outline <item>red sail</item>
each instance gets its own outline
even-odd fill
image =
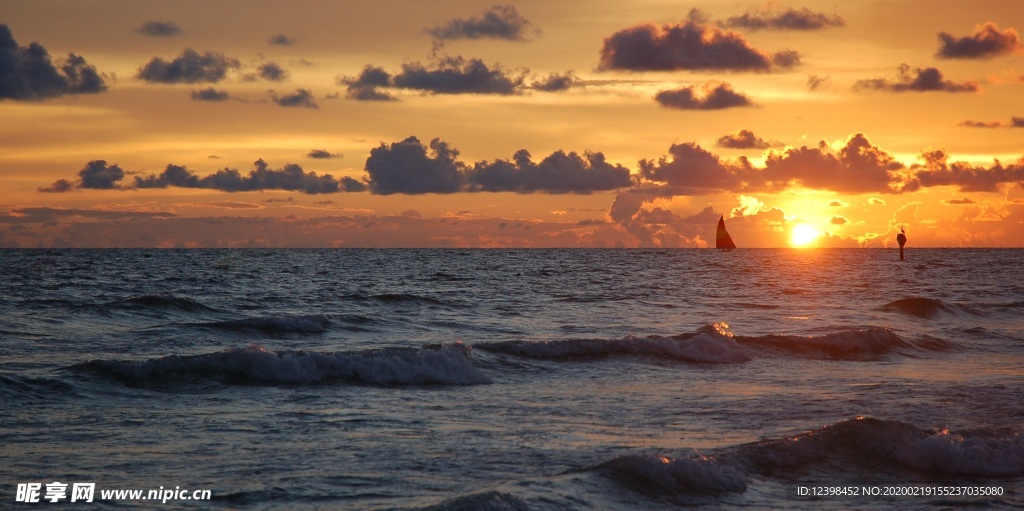
[[[716,248],[718,249],[729,250],[737,248],[731,237],[725,227],[724,220],[724,216],[722,216],[719,221],[716,233]]]

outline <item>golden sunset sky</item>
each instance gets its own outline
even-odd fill
[[[633,0],[493,1],[386,2],[288,1],[0,1],[0,247],[701,247],[714,244],[715,225],[722,214],[739,247],[792,247],[795,228],[806,247],[892,246],[901,225],[912,247],[1024,247],[1024,44],[1020,39],[1024,3],[1017,0],[921,0],[750,2]]]

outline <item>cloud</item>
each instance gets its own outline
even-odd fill
[[[12,209],[10,212],[15,214],[10,216],[0,214],[0,222],[8,219],[23,223],[36,223],[51,222],[76,217],[103,220],[118,220],[142,218],[173,218],[178,216],[173,213],[167,212],[133,211],[122,211],[114,210],[38,207],[27,207],[29,208]]]
[[[960,126],[976,128],[1024,128],[1024,117],[1011,117],[1010,123],[1004,123],[1000,121],[980,121],[966,120],[959,123],[956,125]]]
[[[180,34],[182,31],[176,22],[164,22],[152,21],[146,23],[136,30],[140,34],[152,37],[171,37]]]
[[[200,101],[219,102],[226,101],[231,98],[228,92],[215,89],[213,87],[209,87],[201,90],[193,90],[191,93],[191,99],[195,101]]]
[[[886,205],[886,201],[885,200],[880,198],[870,197],[868,200],[868,204],[871,205]]]
[[[296,40],[282,33],[281,34],[277,34],[268,38],[268,44],[273,45],[286,46],[290,46],[295,44]]]
[[[59,179],[48,187],[41,187],[37,188],[37,191],[47,193],[63,193],[71,191],[74,187],[73,183],[66,179]]]
[[[806,7],[799,10],[790,8],[782,12],[767,11],[759,13],[746,13],[742,15],[728,18],[724,25],[730,27],[752,30],[817,30],[832,27],[845,27],[845,21],[838,15],[829,16],[824,13],[812,11]]]
[[[418,62],[403,64],[401,72],[393,77],[393,86],[400,88],[418,90],[438,94],[457,94],[464,93],[509,95],[517,93],[522,86],[524,79],[523,73],[509,72],[497,65],[492,68],[479,59],[465,59],[460,56],[452,57],[445,56],[438,59],[428,67]]]
[[[495,5],[478,17],[466,19],[452,19],[439,26],[429,29],[428,33],[438,40],[471,39],[500,39],[512,41],[526,41],[530,22],[518,12],[514,6],[509,5]]]
[[[662,156],[657,162],[644,159],[639,162],[640,176],[646,180],[664,183],[677,189],[672,192],[679,195],[694,195],[711,191],[724,191],[739,188],[745,177],[754,171],[745,158],[741,158],[737,164],[725,163],[717,156],[692,143],[682,144],[674,144],[669,148],[670,160]]]
[[[1001,185],[1012,183],[1024,183],[1024,158],[1016,164],[1004,166],[997,161],[989,168],[975,166],[964,162],[948,163],[948,155],[943,149],[924,151],[920,156],[924,163],[912,166],[916,178],[920,181],[921,185],[926,187],[937,186],[957,186],[961,192],[998,192]]]
[[[842,216],[833,216],[831,220],[830,221],[831,224],[836,225],[843,225],[849,222],[850,221],[846,218]]]
[[[226,57],[218,52],[208,52],[201,54],[190,48],[186,48],[181,55],[169,61],[155,56],[138,70],[137,77],[145,82],[166,84],[187,83],[217,83],[226,77],[228,70],[241,67],[237,59]]]
[[[573,87],[577,84],[578,80],[572,72],[567,72],[563,74],[552,73],[544,79],[539,81],[534,81],[530,88],[541,91],[548,92],[557,92],[567,90]]]
[[[272,101],[282,107],[301,107],[314,109],[318,109],[319,107],[314,97],[312,92],[306,89],[299,88],[293,93],[279,96],[274,91],[270,91]]]
[[[754,106],[747,96],[733,91],[730,85],[726,83],[722,83],[715,85],[709,82],[702,87],[703,97],[698,96],[695,85],[674,90],[664,90],[657,93],[654,98],[662,107],[687,110],[716,110],[737,107]]]
[[[948,199],[943,201],[944,204],[949,205],[967,205],[977,203],[973,200],[965,197],[966,198],[954,199]]]
[[[749,130],[743,129],[733,134],[725,135],[719,138],[716,143],[717,147],[733,149],[766,149],[772,146],[772,144],[756,136]]]
[[[831,207],[846,207],[849,205],[839,200],[834,200],[829,203],[830,208]]]
[[[398,97],[380,91],[379,88],[392,86],[392,75],[380,67],[366,65],[357,77],[341,77],[337,79],[338,84],[347,86],[346,98],[363,101],[397,101]]]
[[[38,43],[32,42],[28,47],[19,47],[7,25],[0,24],[0,99],[27,100],[39,100],[69,95],[105,92],[107,88],[104,79],[94,66],[88,65],[83,57],[69,53],[66,59],[58,62],[59,68],[54,65],[46,49]]]
[[[340,158],[344,156],[339,153],[332,153],[326,150],[322,149],[312,149],[306,156],[313,159],[325,159]]]
[[[365,167],[369,177],[369,186],[372,193],[385,195],[397,193],[412,194],[435,193],[454,193],[461,190],[465,182],[464,165],[456,160],[459,152],[437,137],[430,142],[430,154],[415,136],[410,136],[404,140],[387,145],[383,143],[371,151]]]
[[[1001,31],[996,23],[988,22],[975,27],[975,34],[959,38],[942,31],[938,36],[941,45],[935,56],[946,59],[986,59],[1001,55],[1018,52],[1024,48],[1017,31],[1012,28]]]
[[[643,24],[621,30],[604,40],[599,66],[600,70],[652,71],[698,70],[769,71],[779,68],[787,68],[799,64],[799,54],[790,50],[772,54],[756,49],[738,32],[723,30],[705,24],[699,11],[694,8],[685,23],[659,27],[649,24]]]
[[[851,193],[860,193],[886,191],[891,193],[900,191],[895,173],[905,167],[890,155],[870,142],[863,134],[857,134],[849,138],[844,147],[834,155],[823,141],[817,148],[804,147],[789,149],[783,152],[770,152],[766,160],[763,177],[775,187],[783,187],[795,184],[814,189],[823,189]]]
[[[891,81],[883,78],[860,80],[854,84],[854,90],[877,90],[891,92],[906,92],[911,91],[916,92],[941,91],[954,93],[961,92],[978,92],[980,89],[976,81],[969,81],[958,83],[943,79],[942,73],[937,68],[915,68],[912,74],[910,67],[906,64],[902,64],[899,68],[899,81]]]
[[[117,189],[119,182],[125,177],[125,171],[115,164],[109,166],[105,160],[94,160],[87,163],[78,173],[78,178],[74,184],[74,188],[91,189]],[[39,192],[57,193],[70,191],[72,183],[64,178],[54,182],[50,187],[39,188]]]
[[[807,87],[809,91],[814,92],[826,90],[831,87],[831,80],[830,76],[821,77],[814,75],[808,76]]]
[[[628,169],[622,166],[609,164],[602,153],[586,152],[582,157],[574,152],[566,153],[560,149],[537,163],[531,161],[529,152],[524,149],[516,152],[512,162],[505,160],[498,160],[494,162],[478,162],[466,173],[470,191],[510,191],[524,193],[538,192],[559,193],[584,193],[630,187],[633,183]]]
[[[257,74],[259,77],[265,80],[278,82],[287,80],[289,77],[289,73],[278,64],[273,62],[269,62],[263,64],[258,67]]]

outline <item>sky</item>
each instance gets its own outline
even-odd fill
[[[901,228],[911,247],[1024,247],[1024,242],[1024,3],[1017,0],[903,0],[758,2],[630,0],[363,2],[312,1],[0,0],[0,247],[712,247],[720,216],[739,247],[892,247]]]

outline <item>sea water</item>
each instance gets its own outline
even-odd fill
[[[159,509],[555,510],[715,508],[888,509],[1024,507],[1024,250],[910,250],[902,263],[892,250],[296,250],[0,250],[0,508],[16,507],[34,482],[43,508],[50,482],[95,484],[93,508],[157,506],[144,499],[102,500],[100,490],[209,490],[210,501],[171,499]]]

